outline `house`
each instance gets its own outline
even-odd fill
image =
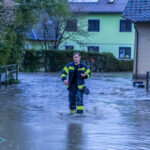
[[[135,24],[136,33],[135,42],[135,53],[134,66],[133,77],[136,79],[142,79],[146,77],[146,72],[149,71],[150,71],[150,35],[150,1],[148,0],[129,0],[129,1],[122,15],[125,18],[131,21]]]
[[[28,31],[26,33],[25,31],[26,40],[25,45],[25,49],[34,49],[38,50],[47,49],[51,49],[52,45],[53,45],[53,41],[57,41],[59,38],[59,36],[55,36],[57,35],[54,33],[58,32],[54,30],[56,30],[54,22],[50,19],[49,19],[48,15],[44,12],[43,12],[38,21],[32,28],[30,27],[28,27]]]
[[[95,0],[92,2],[85,1],[79,2],[74,1],[76,0],[70,0],[70,8],[73,13],[78,17],[72,19],[72,21],[68,22],[68,29],[67,31],[70,35],[71,31],[72,33],[77,32],[79,27],[84,28],[82,29],[88,33],[88,37],[84,38],[80,36],[76,36],[75,39],[77,39],[83,43],[81,44],[76,42],[76,41],[68,39],[63,42],[59,45],[59,49],[62,50],[69,49],[76,50],[80,50],[96,52],[108,52],[113,53],[114,56],[119,59],[133,59],[134,57],[134,46],[135,32],[134,25],[129,21],[120,16],[121,15],[128,1],[129,0]],[[31,42],[33,43],[32,44],[36,45],[36,40]],[[29,43],[30,48],[32,47]]]
[[[71,2],[71,11],[74,13],[83,14],[77,18],[77,26],[81,24],[82,25],[83,24],[85,30],[89,32],[89,37],[86,39],[81,39],[81,41],[84,41],[84,45],[79,45],[72,41],[65,41],[60,47],[60,49],[68,49],[70,46],[70,49],[100,52],[109,52],[113,53],[116,58],[123,59],[133,59],[134,57],[134,44],[135,32],[133,24],[125,19],[121,17],[121,15],[128,1],[129,0],[99,0],[96,2]]]
[[[32,28],[28,28],[30,29],[26,32],[25,31],[26,40],[25,45],[25,49],[31,49],[40,50],[45,49],[46,46],[48,48],[46,49],[51,49],[51,47],[49,45],[53,46],[52,45],[53,41],[57,41],[58,38],[56,38],[54,27],[50,26],[49,29],[54,29],[50,31],[48,29],[47,32],[44,33],[44,30],[42,25],[40,24],[36,24],[36,26]]]

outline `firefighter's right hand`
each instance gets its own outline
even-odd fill
[[[66,85],[70,85],[69,84],[68,80],[64,80],[64,84]]]

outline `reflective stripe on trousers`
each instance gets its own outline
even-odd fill
[[[69,89],[69,106],[70,110],[83,110],[84,109],[83,104],[83,95],[82,91],[78,89],[77,85],[71,85]]]

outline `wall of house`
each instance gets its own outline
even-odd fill
[[[33,41],[27,40],[25,43],[25,49],[31,49],[40,50],[44,49],[43,43],[38,41]]]
[[[135,56],[134,71],[134,76],[136,76],[140,78],[145,77],[147,71],[150,71],[150,23],[138,23],[136,24],[138,35],[138,37],[136,35],[136,38],[138,38],[138,45],[135,48],[135,54],[136,58]]]
[[[88,29],[88,20],[91,19],[99,19],[100,21],[100,32],[88,32],[88,37],[83,37],[77,36],[77,38],[78,40],[83,42],[85,44],[81,45],[76,43],[76,42],[69,40],[61,44],[60,49],[65,49],[65,46],[69,46],[67,45],[74,46],[75,51],[76,50],[83,50],[87,51],[87,47],[90,46],[99,46],[100,53],[101,52],[109,52],[113,53],[116,58],[120,57],[119,56],[119,47],[131,47],[131,57],[133,60],[134,56],[134,49],[135,31],[133,23],[132,26],[132,32],[120,32],[120,19],[124,19],[121,16],[121,14],[90,14],[86,15],[80,16],[76,19],[78,19],[78,24],[79,28],[83,27],[86,32]]]
[[[78,16],[77,15],[78,24],[78,28],[79,30],[88,31],[88,20],[91,19],[99,19],[100,21],[100,32],[88,32],[88,36],[84,37],[80,35],[82,34],[77,35],[72,32],[68,34],[74,39],[72,40],[68,40],[63,42],[59,47],[60,50],[64,50],[65,48],[65,46],[74,46],[74,50],[82,50],[87,51],[89,45],[90,46],[99,46],[99,52],[111,52],[117,58],[119,58],[119,47],[131,47],[131,59],[135,58],[134,57],[134,48],[135,32],[134,25],[132,25],[132,32],[120,32],[120,19],[123,19],[120,14],[83,14]],[[27,41],[26,43],[26,47],[27,47],[30,49],[38,49],[36,50],[42,49],[42,45],[37,41]],[[81,40],[83,44],[80,44],[76,42],[76,40],[77,38],[80,43]]]

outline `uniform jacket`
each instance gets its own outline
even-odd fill
[[[84,79],[86,79],[90,77],[91,76],[91,72],[87,65],[85,63],[81,62],[80,63],[78,67],[77,74],[77,86],[81,91],[85,85]],[[67,64],[63,69],[61,75],[62,80],[66,80],[67,79],[67,75],[69,75],[69,85],[67,86],[68,90],[70,86],[74,75],[75,69],[75,63],[73,62],[71,62]],[[81,76],[81,73],[86,73],[86,77],[82,78]]]

